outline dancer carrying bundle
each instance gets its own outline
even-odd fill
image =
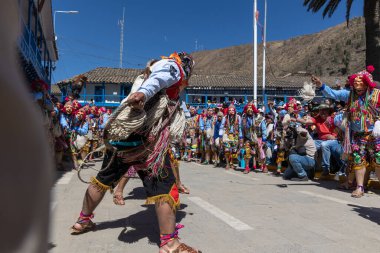
[[[147,195],[147,204],[155,204],[160,232],[160,253],[181,252],[195,253],[200,252],[178,241],[178,230],[184,226],[175,224],[175,212],[180,203],[178,190],[172,168],[172,163],[169,153],[169,144],[178,123],[177,117],[179,110],[179,94],[187,86],[194,63],[191,56],[185,53],[175,53],[155,63],[151,68],[152,72],[139,89],[128,98],[126,102],[121,104],[117,110],[112,114],[105,127],[104,134],[104,139],[107,149],[101,169],[95,178],[93,178],[85,194],[80,215],[77,221],[72,227],[73,233],[82,233],[93,229],[95,225],[92,221],[93,212],[104,196],[106,191],[112,189],[131,166],[136,169],[138,174],[142,181]]]

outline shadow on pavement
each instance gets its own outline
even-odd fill
[[[338,188],[339,184],[339,182],[334,180],[319,180],[321,179],[313,181],[317,183],[316,186],[324,188],[330,190],[347,191]]]
[[[124,199],[124,200],[133,199],[142,199],[142,200],[146,199],[146,193],[144,187],[135,187],[132,191],[128,193],[128,194]]]
[[[63,163],[63,169],[61,170],[56,169],[55,172],[54,184],[67,173],[74,171],[76,173],[78,172],[72,168],[74,168],[73,162],[70,160],[65,160],[61,163]],[[96,169],[95,171],[96,162],[94,161],[95,160],[88,162],[83,166],[82,170],[92,169],[93,171],[93,173],[94,177],[97,173]]]
[[[147,209],[134,214],[133,214],[125,218],[97,223],[96,230],[103,230],[124,227],[117,239],[126,243],[134,243],[144,238],[147,238],[151,244],[155,244],[159,245],[160,243],[159,235],[160,233],[157,221],[154,205],[143,205]],[[184,210],[187,206],[186,204],[181,204],[180,209],[176,213],[177,223],[181,221],[187,214]]]
[[[349,204],[348,205],[348,206],[353,207],[353,211],[357,212],[359,215],[360,216],[379,225],[380,225],[380,208],[366,207]]]

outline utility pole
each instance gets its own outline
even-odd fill
[[[123,7],[123,16],[122,20],[119,20],[119,24],[121,27],[120,44],[120,62],[119,67],[122,68],[123,66],[123,52],[124,48],[123,50],[124,36],[124,21],[125,11],[125,7]]]

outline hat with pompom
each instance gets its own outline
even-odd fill
[[[371,74],[375,69],[372,65],[368,65],[366,70],[364,70],[350,76],[349,75],[349,80],[350,86],[352,86],[353,87],[355,79],[358,77],[362,78],[363,82],[371,89],[375,88],[376,87],[376,83],[374,82],[372,74]]]

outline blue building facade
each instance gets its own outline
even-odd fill
[[[201,75],[193,74],[190,80],[190,84],[182,94],[181,99],[190,105],[196,107],[200,110],[207,108],[207,107],[225,102],[229,103],[236,100],[237,111],[241,112],[248,101],[253,101],[253,91],[252,78],[245,76],[215,75]],[[113,107],[117,107],[120,103],[129,93],[135,79],[142,71],[142,69],[99,68],[80,74],[87,77],[87,82],[84,86],[80,95],[79,103],[88,103],[92,100],[97,106]],[[259,105],[265,105],[269,99],[278,102],[282,101],[285,102],[291,97],[298,97],[298,92],[303,86],[305,82],[310,80],[310,76],[288,76],[284,78],[269,79],[264,93],[260,85],[258,86],[257,101]],[[77,76],[57,83],[61,91],[62,100],[69,94],[71,84]],[[337,79],[335,77],[326,77],[327,82]]]
[[[21,27],[21,33],[18,44],[20,62],[26,78],[30,83],[36,80],[42,80],[49,85],[51,84],[52,71],[54,70],[54,64],[58,59],[58,52],[55,39],[54,27],[53,23],[52,2],[51,0],[18,0],[19,6],[19,16]]]

